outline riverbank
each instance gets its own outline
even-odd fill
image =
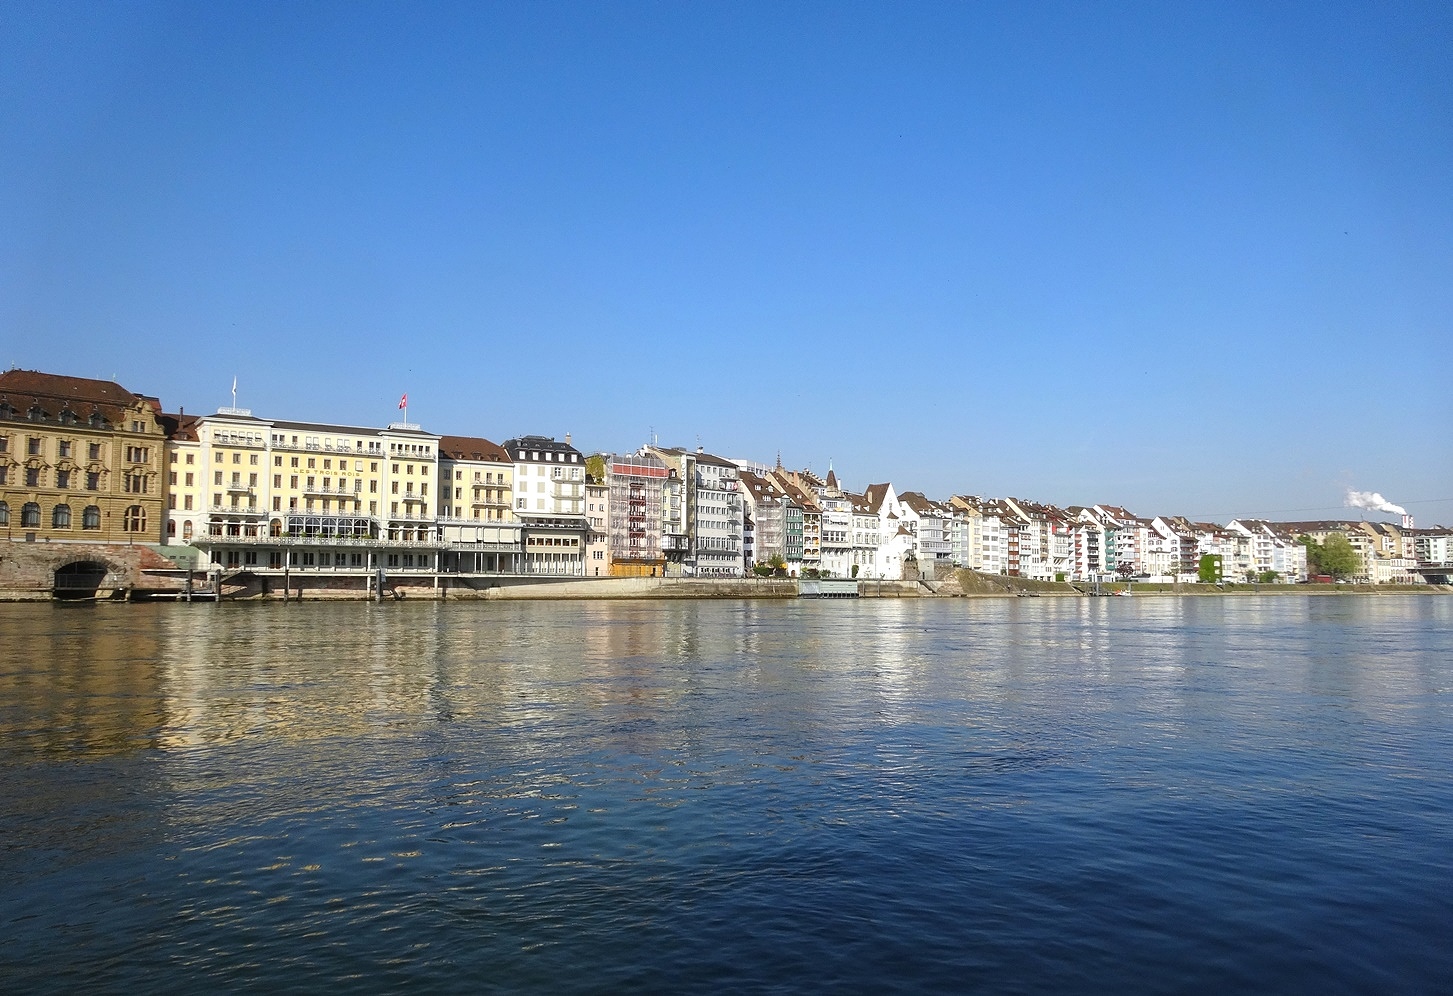
[[[1230,584],[1226,585],[1121,583],[1096,586],[1084,583],[1050,582],[999,576],[989,577],[965,571],[970,577],[931,582],[875,580],[837,583],[833,595],[818,595],[811,583],[788,579],[613,578],[560,580],[532,579],[492,579],[488,584],[458,585],[455,579],[412,578],[386,579],[382,593],[359,582],[340,584],[328,576],[292,576],[286,588],[278,581],[262,587],[253,579],[223,580],[219,600],[242,602],[345,601],[455,601],[756,599],[839,598],[949,598],[994,599],[1034,597],[1191,597],[1297,595],[1318,597],[1453,594],[1453,586],[1417,585]],[[140,587],[99,592],[94,600],[119,601],[183,600],[184,594],[174,589]],[[31,590],[0,590],[0,602],[52,601],[51,592]],[[218,597],[200,584],[194,596],[197,601],[218,601]]]

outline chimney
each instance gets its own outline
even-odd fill
[[[566,432],[564,439],[565,443],[567,446],[571,445],[571,432]]]

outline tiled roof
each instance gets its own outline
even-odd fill
[[[501,446],[481,437],[444,435],[439,438],[439,454],[447,459],[484,461],[500,463],[511,463],[511,457]]]
[[[199,438],[196,427],[199,417],[194,415],[176,414],[167,413],[160,416],[160,420],[169,440],[187,442],[196,442]]]
[[[31,406],[39,406],[51,421],[56,419],[62,410],[68,409],[84,421],[95,411],[115,424],[124,418],[124,413],[140,401],[146,402],[160,417],[160,404],[156,399],[130,391],[113,382],[60,375],[28,370],[12,369],[0,374],[0,401],[14,409],[16,417],[25,418]]]

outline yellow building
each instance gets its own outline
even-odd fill
[[[521,527],[513,512],[513,463],[503,448],[484,438],[446,435],[439,439],[439,474],[437,523],[447,548],[443,558],[444,569],[456,573],[511,573],[517,571],[521,544]]]
[[[161,468],[165,441],[159,402],[110,382],[13,369],[0,374],[0,536],[19,542],[158,543],[163,529]]]
[[[367,574],[379,569],[436,572],[441,545],[434,508],[438,471],[438,436],[404,423],[378,428],[256,418],[246,409],[224,408],[211,416],[168,416],[172,429],[167,458],[169,468],[166,535],[168,543],[189,544],[205,553],[203,563],[261,573],[320,570]]]

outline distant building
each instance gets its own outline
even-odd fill
[[[164,427],[160,402],[111,382],[14,369],[0,373],[0,535],[12,540],[49,542],[124,543],[159,543],[163,535],[167,474],[175,471],[166,462]]]
[[[521,527],[513,514],[513,461],[505,448],[481,437],[445,435],[439,438],[439,477],[437,522],[445,548],[440,569],[460,574],[516,572],[522,550]]]
[[[583,455],[571,445],[569,435],[562,443],[551,437],[527,435],[505,441],[503,448],[510,456],[513,466],[515,517],[520,522],[523,553],[518,566],[521,573],[585,577],[585,550],[590,535],[585,513],[585,467]]]

